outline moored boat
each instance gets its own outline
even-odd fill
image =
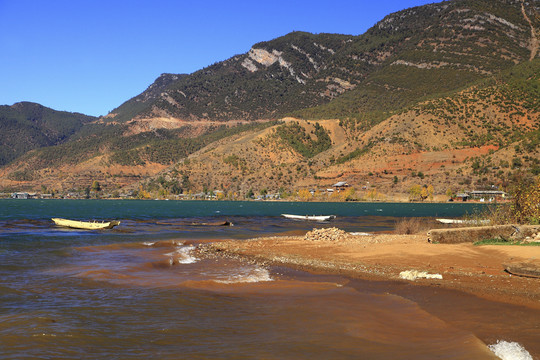
[[[482,225],[489,224],[490,220],[474,220],[454,219],[441,219],[439,218],[435,220],[437,221],[444,224],[463,224]]]
[[[93,230],[106,229],[110,229],[120,224],[120,221],[104,221],[100,222],[96,221],[81,221],[73,220],[58,218],[52,218],[52,220],[56,225],[66,227],[80,229]]]
[[[211,222],[193,222],[189,225],[196,226],[233,226],[233,224],[231,222],[227,221],[215,221]]]
[[[328,221],[333,219],[337,216],[333,215],[311,215],[313,216],[307,215],[300,215],[286,214],[282,214],[283,217],[291,219],[302,220],[323,221]]]

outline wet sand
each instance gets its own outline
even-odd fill
[[[310,240],[308,236],[288,236],[261,238],[247,240],[227,240],[206,244],[199,248],[201,255],[238,258],[265,266],[274,266],[305,271],[313,274],[331,276],[339,275],[350,279],[350,286],[367,291],[383,294],[391,293],[413,301],[430,313],[454,327],[470,331],[487,344],[493,344],[501,340],[514,341],[524,346],[535,360],[540,358],[540,279],[512,275],[504,271],[503,263],[527,261],[540,265],[540,246],[475,246],[471,243],[455,244],[428,244],[427,235],[395,235],[385,234],[365,236],[348,234],[337,240]],[[399,273],[407,270],[419,270],[442,275],[442,279],[417,279],[413,281],[400,279]]]
[[[410,284],[458,290],[489,300],[540,309],[540,278],[514,276],[504,271],[503,264],[518,262],[531,262],[540,264],[540,246],[475,246],[471,243],[455,244],[428,244],[426,235],[397,235],[385,234],[364,236],[348,234],[337,240],[311,240],[303,236],[289,236],[262,238],[241,241],[231,240],[217,242],[206,245],[204,252],[245,258],[263,265],[280,265],[316,273],[337,274],[359,279],[374,280],[396,280]],[[413,281],[399,279],[400,271],[415,270],[442,275],[442,279],[417,279]]]

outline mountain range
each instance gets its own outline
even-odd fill
[[[407,194],[413,185],[431,185],[438,194],[473,188],[504,188],[518,172],[533,176],[539,173],[539,53],[540,3],[514,0],[451,0],[404,10],[387,16],[362,35],[316,34],[297,32],[253,45],[249,52],[235,56],[190,74],[163,74],[141,94],[125,102],[105,116],[97,118],[51,110],[37,104],[23,103],[0,107],[0,167],[0,190],[48,188],[59,192],[80,191],[96,180],[108,191],[142,190],[151,196],[219,189],[230,196],[242,196],[250,192],[293,192],[302,189],[324,189],[338,181],[347,181],[357,189],[366,189],[364,196],[383,198],[395,194]]]

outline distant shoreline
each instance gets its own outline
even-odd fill
[[[317,200],[311,201],[306,201],[291,199],[272,199],[266,200],[244,199],[165,199],[121,198],[109,198],[105,197],[99,198],[71,198],[67,197],[63,198],[56,197],[52,198],[38,198],[18,199],[14,199],[10,197],[0,197],[0,200],[87,200],[91,201],[96,200],[122,201],[126,200],[143,201],[172,201],[185,202],[192,201],[215,202],[266,202],[270,203],[275,202],[310,203],[364,203],[369,204],[373,203],[388,204],[466,204],[489,205],[497,205],[510,203],[510,200],[491,202],[485,202],[473,200],[465,201],[408,201],[404,200],[402,201],[394,200],[390,201],[378,200],[369,201],[361,200],[337,201],[330,200],[326,201],[321,201]]]

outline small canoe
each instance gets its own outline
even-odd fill
[[[91,230],[110,229],[120,224],[120,221],[104,221],[100,222],[94,221],[81,221],[73,220],[58,218],[52,218],[52,220],[56,225],[70,228]]]
[[[435,220],[437,221],[444,224],[463,224],[482,225],[489,224],[490,220],[473,220],[453,219],[439,219],[439,218]]]
[[[333,215],[311,215],[313,216],[305,215],[304,215],[282,214],[283,217],[291,219],[301,220],[322,221],[328,221],[333,219],[337,216]]]
[[[233,224],[231,222],[227,221],[216,221],[212,222],[193,222],[189,225],[196,226],[233,226]]]

